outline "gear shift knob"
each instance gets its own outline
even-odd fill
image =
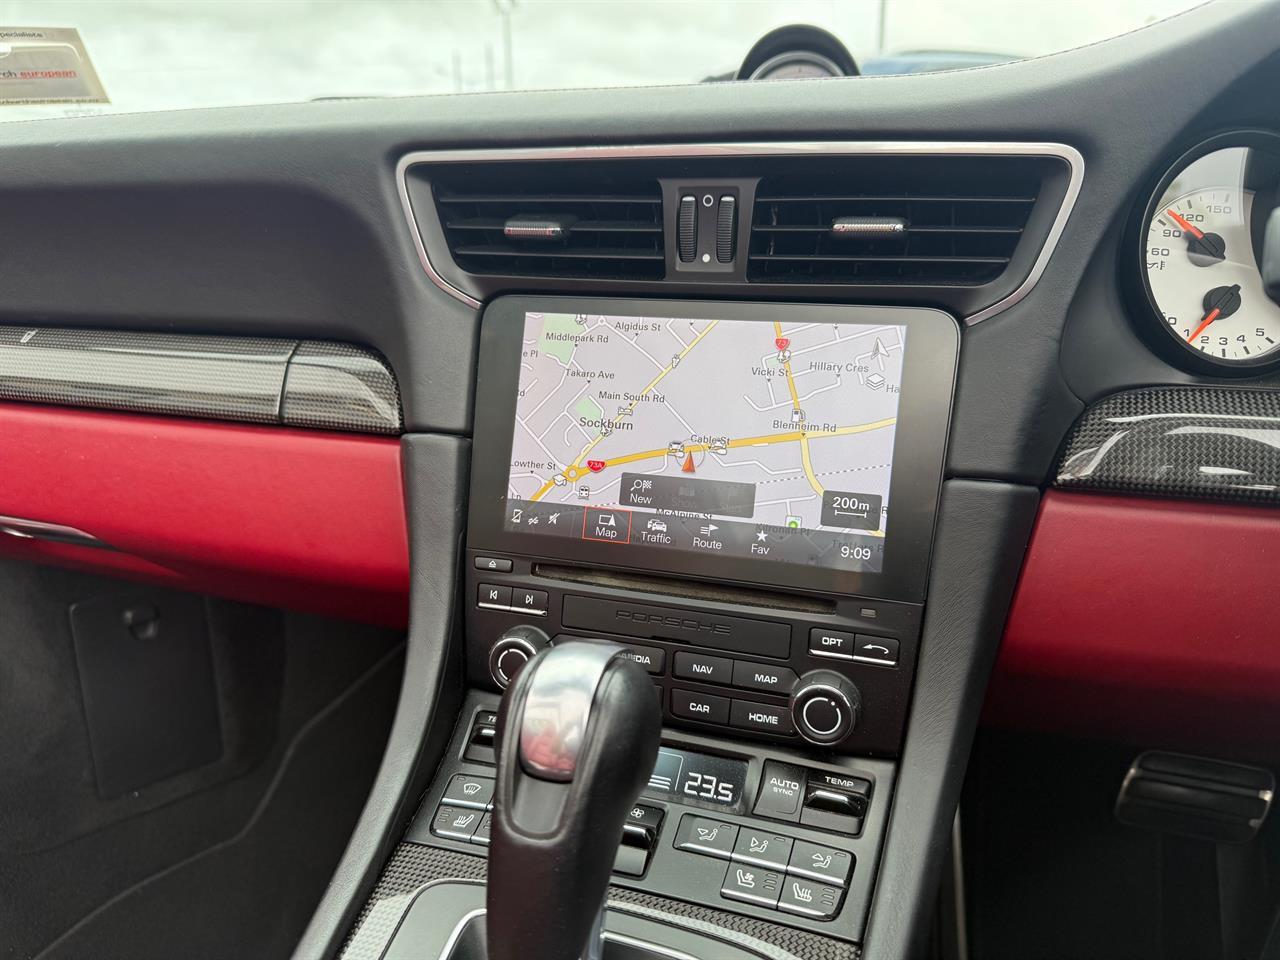
[[[499,713],[497,771],[488,876],[486,929],[489,960],[578,960],[595,945],[590,943],[603,902],[625,819],[653,769],[660,737],[661,717],[651,681],[641,667],[623,655],[622,647],[603,641],[571,641],[541,652],[521,670],[503,698]]]

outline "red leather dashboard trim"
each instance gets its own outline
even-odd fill
[[[83,411],[0,403],[0,515],[77,527],[114,547],[115,551],[0,536],[0,554],[159,581],[207,593],[394,626],[406,623],[409,558],[398,439]]]
[[[1280,511],[1260,508],[1050,492],[1044,498],[1010,614],[984,717],[992,723],[1072,733],[1153,747],[1164,746],[1257,760],[1276,756],[1280,743],[1280,618],[1276,606],[1280,581]]]

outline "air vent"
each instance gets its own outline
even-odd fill
[[[470,274],[483,275],[609,279],[661,279],[665,273],[662,195],[657,179],[608,177],[597,168],[574,175],[573,164],[564,164],[558,177],[528,175],[527,168],[518,176],[480,178],[461,171],[435,180],[434,189],[440,220],[455,263]]]
[[[761,283],[882,284],[905,286],[975,286],[996,281],[1012,260],[1036,201],[1043,176],[1038,158],[949,157],[905,158],[860,157],[801,168],[761,179],[755,200],[748,264],[748,281]]]

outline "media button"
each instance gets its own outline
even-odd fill
[[[623,650],[623,656],[634,661],[644,668],[650,675],[661,675],[663,671],[665,658],[665,651],[660,648],[626,644],[622,644]]]
[[[671,709],[674,716],[711,723],[726,724],[729,718],[730,702],[728,698],[675,689],[671,692]]]
[[[582,539],[603,542],[625,544],[630,543],[631,533],[632,511],[623,509],[587,507],[584,512]]]

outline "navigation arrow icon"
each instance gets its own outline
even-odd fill
[[[695,473],[695,467],[692,452],[686,454],[686,456],[681,468],[681,472],[691,473]]]

